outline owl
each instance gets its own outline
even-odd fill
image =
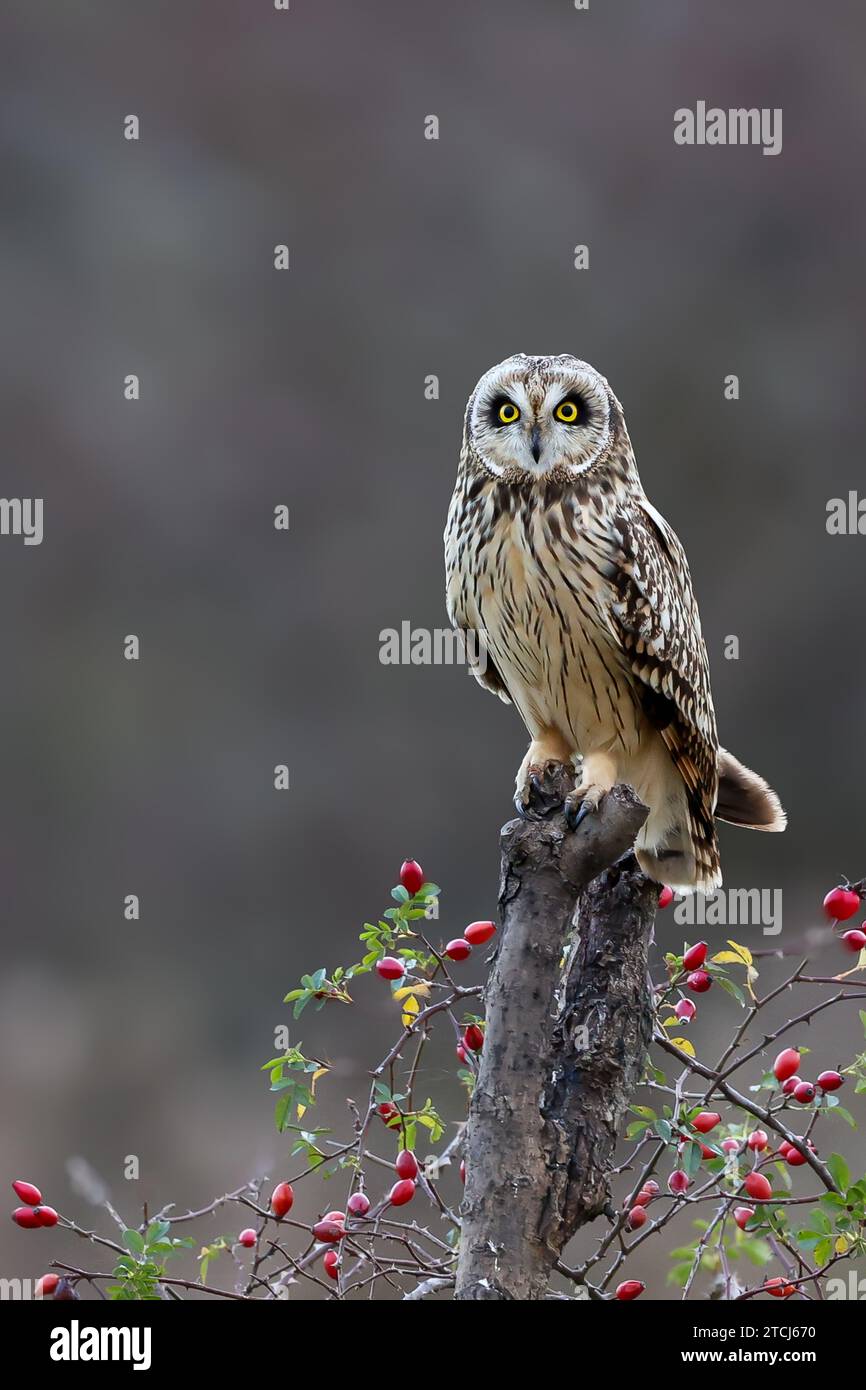
[[[519,814],[531,816],[530,791],[541,788],[549,764],[574,764],[576,784],[563,809],[574,828],[618,781],[630,784],[650,811],[634,848],[643,872],[681,892],[712,891],[722,883],[715,818],[767,832],[783,830],[787,819],[771,787],[718,744],[707,654],[685,554],[677,535],[644,494],[621,405],[603,375],[576,357],[514,355],[484,373],[468,401],[457,479],[445,531],[448,612],[453,624],[469,636],[474,672],[481,684],[516,706],[532,741],[517,775],[515,801]]]

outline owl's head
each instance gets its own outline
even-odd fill
[[[605,461],[616,445],[627,441],[621,408],[605,378],[587,363],[567,354],[552,356],[513,355],[484,373],[468,402],[465,424],[465,442],[470,458],[494,476],[513,482],[529,481],[549,475],[576,478]]]

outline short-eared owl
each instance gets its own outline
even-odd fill
[[[574,825],[619,780],[630,784],[651,810],[635,849],[646,874],[679,890],[710,891],[722,883],[714,817],[756,829],[783,830],[786,819],[774,791],[718,744],[707,656],[685,554],[676,534],[644,495],[621,405],[603,376],[575,357],[516,355],[487,371],[468,400],[458,474],[445,534],[448,611],[453,624],[479,640],[467,648],[483,654],[474,671],[480,682],[516,706],[532,739],[517,778],[517,810],[526,811],[530,786],[549,763],[574,761],[578,779],[565,811]]]

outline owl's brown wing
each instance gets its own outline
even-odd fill
[[[650,723],[658,729],[687,788],[693,820],[703,839],[713,842],[713,816],[718,790],[718,741],[710,684],[709,664],[685,553],[674,531],[643,496],[630,498],[632,504],[613,515],[614,573],[611,578],[612,598],[607,616],[616,639],[638,683],[642,707]]]

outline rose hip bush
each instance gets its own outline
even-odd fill
[[[386,992],[399,1024],[393,1041],[372,1070],[364,1098],[348,1098],[349,1132],[339,1137],[312,1122],[319,1088],[330,1084],[328,1061],[289,1041],[263,1067],[275,1098],[275,1125],[287,1141],[283,1172],[255,1178],[195,1211],[178,1214],[171,1205],[131,1226],[106,1202],[113,1234],[87,1229],[46,1203],[32,1181],[16,1178],[13,1220],[22,1233],[59,1226],[104,1252],[104,1262],[84,1268],[55,1259],[36,1286],[36,1297],[71,1300],[86,1294],[120,1300],[209,1296],[239,1301],[311,1296],[416,1299],[453,1290],[460,1227],[466,1107],[444,1118],[421,1082],[425,1051],[435,1046],[453,1069],[469,1101],[486,1038],[480,984],[466,984],[466,962],[495,948],[496,923],[481,919],[445,939],[438,928],[439,892],[415,860],[404,862],[389,907],[361,932],[362,957],[351,966],[315,970],[285,996],[295,1022],[308,1010],[350,1005],[359,987]],[[845,882],[827,894],[823,907],[845,969],[834,975],[810,974],[807,960],[763,994],[752,952],[741,944],[684,943],[682,953],[666,955],[655,990],[657,1029],[645,1079],[624,1132],[619,1164],[610,1174],[612,1203],[590,1232],[592,1250],[578,1266],[556,1268],[556,1295],[629,1302],[639,1297],[814,1298],[831,1269],[866,1253],[866,1178],[851,1171],[838,1138],[857,1123],[838,1093],[866,1091],[866,1051],[852,1058],[813,1054],[805,1042],[810,1021],[827,1008],[852,1009],[866,999],[866,949],[851,966],[852,928],[841,929],[861,908],[866,888]],[[669,1268],[648,1287],[628,1266],[644,1241],[665,1242],[665,1230],[678,1217],[691,1235],[669,1253]],[[714,1061],[700,1059],[692,1039],[700,1032],[701,1014],[710,1009],[730,1010],[730,1040]],[[803,988],[810,998],[781,1025],[767,1028],[762,1012],[783,994],[795,1001]],[[298,1185],[315,1186],[317,1216],[306,1222],[293,1215]],[[219,1212],[227,1232],[203,1245],[186,1233]],[[662,909],[674,900],[667,888],[659,896]]]

